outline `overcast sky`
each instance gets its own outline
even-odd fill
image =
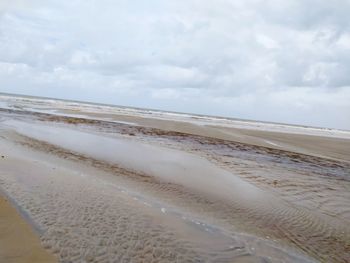
[[[172,1],[156,0],[141,1],[131,0],[21,0],[0,0],[0,91],[14,93],[110,103],[124,105],[270,121],[350,129],[350,0],[176,0]]]

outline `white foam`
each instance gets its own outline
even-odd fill
[[[263,141],[274,146],[281,146],[277,144],[268,140],[265,140]]]
[[[210,116],[203,116],[191,114],[168,112],[144,109],[132,108],[104,105],[93,105],[95,104],[73,102],[51,99],[29,98],[9,96],[0,96],[0,100],[10,105],[18,106],[31,111],[35,111],[52,114],[53,113],[69,116],[78,116],[86,118],[89,118],[89,113],[99,113],[99,117],[93,117],[94,119],[98,119],[110,121],[125,122],[101,116],[104,114],[115,114],[127,116],[152,118],[154,119],[178,121],[191,123],[197,125],[206,125],[231,128],[265,131],[288,133],[341,138],[350,139],[350,131],[334,129],[301,126],[253,121],[239,120],[227,118]],[[126,122],[126,124],[130,124],[135,125],[135,123],[130,123]],[[78,113],[66,113],[70,111]]]

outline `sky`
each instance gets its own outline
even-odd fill
[[[146,1],[126,0],[71,0],[67,1],[39,0],[0,0],[0,92],[62,98],[175,111],[224,116],[239,118],[345,129],[350,129],[350,0],[192,0],[150,0]]]

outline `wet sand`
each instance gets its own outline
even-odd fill
[[[57,262],[53,255],[43,248],[42,247],[39,238],[28,223],[20,216],[16,210],[4,196],[0,196],[0,262],[13,263],[44,263]]]
[[[105,174],[92,167],[84,171],[84,167],[73,162],[60,160],[52,156],[48,158],[39,152],[35,152],[6,143],[2,142],[3,149],[8,153],[7,161],[2,165],[1,184],[5,191],[11,194],[30,216],[30,220],[42,234],[41,239],[43,246],[56,255],[61,262],[175,262],[229,262],[234,259],[238,262],[264,262],[264,257],[255,255],[254,250],[242,241],[244,237],[229,235],[219,229],[206,224],[174,209],[154,200],[148,196],[141,195],[121,186],[128,186],[118,178],[111,178],[109,174]],[[283,251],[276,253],[278,258],[292,260],[300,257]],[[271,256],[275,253],[273,244],[269,244],[265,249],[269,250],[271,245]]]
[[[329,158],[338,159],[345,161],[350,162],[350,140],[345,140],[341,138],[316,135],[303,134],[285,133],[269,131],[217,126],[209,123],[206,125],[197,125],[188,121],[180,121],[168,120],[146,117],[141,117],[125,115],[111,114],[91,112],[79,112],[82,117],[86,117],[119,122],[134,123],[143,127],[147,127],[159,129],[165,131],[177,132],[196,135],[244,143],[277,149],[281,149],[301,153]],[[73,116],[78,112],[67,110],[59,110],[58,112],[62,114],[72,114]]]
[[[41,235],[42,245],[62,262],[260,262],[348,262],[350,258],[350,160],[348,154],[350,143],[345,132],[328,131],[320,137],[318,129],[316,135],[202,125],[185,122],[115,115],[98,115],[87,112],[79,112],[83,117],[63,116],[20,110],[0,110],[0,147],[7,156],[2,163],[0,175],[0,186],[28,216],[27,220]]]

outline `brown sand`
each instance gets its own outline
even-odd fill
[[[35,220],[53,231],[48,231],[44,241],[55,249],[61,258],[84,256],[85,250],[80,249],[79,255],[69,242],[75,239],[60,234],[70,225],[72,231],[79,231],[78,225],[91,229],[95,227],[98,238],[108,238],[119,245],[129,242],[129,237],[123,229],[114,229],[119,222],[104,223],[105,218],[122,213],[132,230],[142,232],[145,239],[149,240],[152,227],[146,224],[139,206],[131,207],[130,199],[120,203],[120,194],[107,191],[104,186],[87,181],[81,192],[75,190],[81,187],[83,180],[77,176],[84,178],[91,173],[97,175],[107,183],[124,186],[153,199],[160,200],[169,207],[192,215],[203,222],[220,227],[231,234],[237,230],[258,236],[268,240],[302,250],[307,254],[322,262],[349,262],[350,234],[349,224],[350,216],[350,181],[348,177],[350,168],[348,151],[350,140],[315,136],[232,129],[207,126],[200,126],[179,122],[148,119],[149,123],[142,123],[139,117],[124,119],[141,125],[133,126],[98,120],[89,120],[71,117],[61,117],[44,114],[32,114],[16,112],[17,115],[7,116],[22,119],[36,126],[38,119],[57,125],[92,132],[98,132],[107,137],[122,136],[128,139],[157,145],[198,155],[267,192],[273,194],[275,200],[258,203],[244,203],[234,198],[228,201],[215,198],[204,191],[199,192],[185,185],[179,185],[164,181],[157,181],[152,174],[136,173],[112,163],[92,158],[79,152],[72,152],[62,146],[53,145],[44,140],[37,140],[8,131],[0,134],[5,141],[12,142],[7,152],[19,146],[20,157],[27,149],[43,156],[31,161],[41,170],[27,169],[32,166],[22,160],[9,163],[8,172],[14,178],[21,179],[12,183],[8,177],[4,177],[3,187],[19,196],[17,201],[25,207]],[[175,236],[166,241],[159,242],[159,236],[155,235],[153,246],[169,246],[174,253],[192,259],[200,255],[213,259],[210,255],[204,255],[202,246],[178,244],[179,252],[186,248],[186,253],[179,253],[174,249],[175,241],[184,238],[179,228],[170,233]],[[259,249],[258,255],[273,255],[271,249],[262,248],[254,242],[249,242],[253,247],[243,246],[251,258],[254,254],[253,250]],[[83,235],[77,232],[77,240],[85,239],[92,242],[97,239],[88,232]],[[72,165],[77,175],[58,170]],[[134,244],[129,244],[127,257],[134,257]],[[103,230],[109,226],[116,231],[117,236],[110,237],[109,230]],[[111,251],[103,252],[106,257],[112,257]],[[161,223],[165,229],[170,229],[169,223]],[[77,181],[73,184],[65,184],[73,178]],[[152,210],[152,219],[160,216]],[[169,253],[168,248],[158,247],[164,252]],[[74,217],[66,217],[66,213],[72,214],[76,211]],[[56,176],[48,177],[50,169]],[[27,187],[35,189],[35,192],[26,191]],[[29,175],[30,181],[23,176],[24,172]],[[223,252],[209,251],[222,256]],[[105,172],[113,176],[103,178]],[[283,262],[301,262],[296,259]],[[157,257],[159,262],[164,262],[164,258]],[[40,197],[39,192],[45,196],[45,201]],[[108,209],[103,208],[106,203],[110,204]],[[72,162],[68,166],[60,162]],[[62,216],[57,222],[57,213]],[[116,250],[116,255],[121,256],[120,251]],[[44,164],[51,163],[44,169]],[[21,166],[12,165],[20,162]],[[161,233],[165,231],[154,228]],[[278,144],[272,146],[268,142]],[[54,158],[50,162],[47,158]],[[55,211],[57,204],[59,209]]]
[[[51,250],[58,258],[60,262],[161,262],[232,262],[233,258],[239,262],[266,262],[256,255],[240,241],[220,234],[203,231],[204,227],[188,220],[184,220],[149,204],[144,206],[143,200],[126,192],[122,192],[113,184],[105,185],[106,179],[101,172],[90,167],[89,172],[81,170],[84,166],[79,164],[60,160],[55,157],[14,147],[9,144],[5,143],[1,145],[7,154],[0,175],[0,185],[10,193],[16,193],[16,199],[40,226],[47,229],[41,239],[44,247]],[[7,182],[2,184],[4,177]],[[33,193],[30,189],[36,189]]]
[[[30,226],[23,219],[11,205],[8,200],[1,196],[0,197],[0,262],[13,263],[31,263],[29,262],[38,263],[42,262],[45,263],[56,262],[55,257],[41,247],[40,241],[39,237],[35,234]]]

